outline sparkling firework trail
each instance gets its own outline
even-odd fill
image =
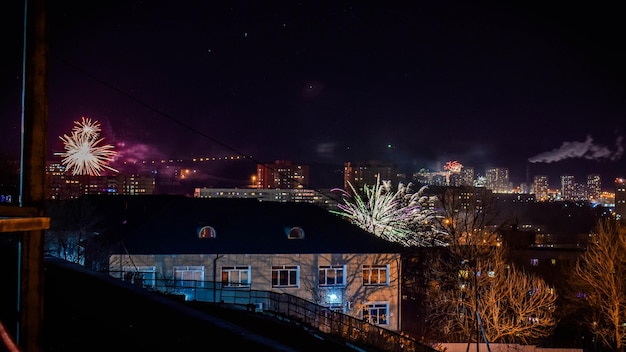
[[[60,136],[60,138],[64,144],[65,152],[55,154],[63,157],[62,162],[68,169],[72,169],[72,175],[83,175],[98,176],[106,169],[117,172],[117,170],[106,165],[112,161],[117,154],[112,145],[104,144],[100,145],[104,138],[99,138],[100,125],[96,122],[83,118],[82,122],[76,122],[71,134]]]
[[[423,195],[424,187],[418,192],[410,193],[409,186],[399,185],[397,193],[392,192],[390,182],[382,182],[370,187],[364,186],[362,196],[349,184],[354,196],[344,190],[334,189],[342,194],[344,203],[338,205],[339,211],[330,211],[345,217],[354,224],[365,230],[389,241],[396,242],[408,247],[417,246],[421,247],[444,246],[448,243],[445,241],[446,233],[434,228],[436,214],[425,206],[429,198]]]

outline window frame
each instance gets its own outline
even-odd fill
[[[389,325],[389,301],[374,301],[372,302],[368,302],[364,304],[361,309],[361,316],[362,320],[374,325]]]
[[[345,264],[341,265],[322,265],[318,266],[318,287],[342,287],[346,285],[346,279],[345,275],[346,269],[346,265]],[[329,283],[329,271],[334,273],[332,276],[334,283]],[[340,278],[341,282],[337,282],[338,277]],[[337,275],[338,272],[342,272],[340,276]]]
[[[363,286],[389,286],[390,282],[389,264],[378,265],[380,264],[372,264],[370,265],[362,265],[362,276]],[[384,270],[384,282],[381,281],[381,274]],[[374,276],[376,277],[376,282],[373,281]],[[365,275],[367,271],[368,275]]]
[[[251,266],[247,265],[233,265],[229,266],[222,266],[221,271],[221,277],[222,287],[233,288],[247,288],[251,287]],[[234,282],[232,275],[233,273],[237,273],[239,280]],[[247,280],[241,280],[242,273],[245,273]],[[226,279],[224,278],[226,274]]]
[[[272,265],[271,286],[273,288],[299,288],[300,284],[300,265]]]
[[[173,271],[174,285],[177,287],[204,287],[204,266],[187,266],[184,265],[180,266],[174,266]],[[192,279],[186,277],[186,274],[192,274]],[[179,278],[179,274],[183,274],[183,278]]]
[[[122,280],[142,287],[148,287],[152,288],[156,286],[156,266],[124,266],[122,269]],[[135,280],[139,278],[137,274],[141,274],[141,284]],[[128,279],[126,274],[132,274]],[[148,277],[146,279],[146,273]]]

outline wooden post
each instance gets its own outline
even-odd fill
[[[45,188],[45,165],[47,154],[47,116],[48,112],[47,85],[47,49],[45,0],[25,0],[23,72],[22,131],[22,148],[20,194],[20,206],[35,208],[36,216],[44,216]],[[43,292],[43,244],[44,231],[35,229],[23,232],[20,251],[20,279],[19,322],[17,342],[23,352],[42,352]]]

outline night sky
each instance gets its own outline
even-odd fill
[[[445,162],[454,159],[484,175],[485,166],[509,167],[512,180],[517,184],[536,174],[548,174],[556,186],[559,174],[574,174],[580,183],[588,173],[601,172],[604,189],[611,189],[614,177],[626,177],[626,163],[623,151],[626,115],[625,26],[618,4],[587,4],[532,2],[411,1],[401,2],[324,1],[110,1],[82,2],[48,0],[49,51],[49,154],[63,150],[59,135],[70,133],[74,121],[84,116],[101,122],[105,141],[116,146],[121,160],[188,159],[195,157],[235,155],[251,157],[251,165],[282,159],[311,164],[313,169],[341,169],[345,161],[382,160],[396,163],[403,171],[412,172],[424,168],[440,170]],[[0,153],[19,156],[21,116],[21,78],[23,4],[9,3],[0,15],[2,25],[3,61],[0,92]]]

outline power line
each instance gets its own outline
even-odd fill
[[[248,159],[283,176],[285,176],[285,174],[257,160],[251,156],[245,154],[209,135],[203,132],[198,130],[189,124],[184,122],[146,102],[142,101],[131,94],[96,76],[84,69],[58,56],[54,55],[54,58],[71,68],[100,84],[142,106],[149,110],[166,118],[172,122],[230,151],[242,158]],[[341,199],[336,199],[329,194],[326,194],[303,183],[297,180],[294,180],[298,185],[311,190],[325,197],[327,197],[339,202]]]

